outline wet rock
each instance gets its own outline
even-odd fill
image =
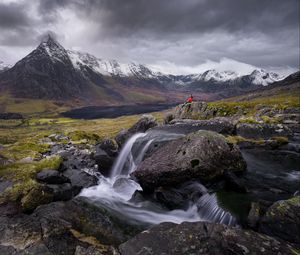
[[[104,139],[104,140],[100,142],[100,143],[96,145],[96,153],[98,148],[104,151],[111,157],[116,157],[118,154],[118,148],[116,143],[111,139]]]
[[[77,232],[82,233],[86,236],[94,236],[101,244],[108,245],[117,245],[129,239],[134,234],[138,233],[139,229],[134,229],[124,221],[121,220],[111,214],[100,206],[97,205],[93,202],[86,198],[79,197],[67,202],[55,202],[47,205],[41,206],[34,212],[34,217],[41,219],[46,219],[43,225],[44,231],[47,233],[52,233],[55,229],[53,225],[60,225],[70,229],[75,229]]]
[[[150,229],[139,234],[135,237],[124,243],[119,246],[120,253],[123,255],[141,254],[167,254],[172,255],[187,254],[204,255],[227,254],[292,254],[292,250],[297,251],[295,247],[281,241],[276,240],[268,236],[251,231],[228,227],[224,225],[204,222],[185,222],[178,225],[173,223],[162,223]]]
[[[36,179],[41,182],[43,182],[49,184],[60,184],[70,182],[70,180],[65,176],[64,176],[59,172],[55,170],[49,169],[44,169],[37,174]]]
[[[48,185],[47,186],[51,191],[53,194],[53,201],[65,201],[70,200],[81,192],[81,187],[75,186],[73,186],[69,183],[65,183],[63,184],[58,185],[54,184]]]
[[[63,175],[69,179],[71,183],[72,186],[74,186],[82,188],[87,188],[96,185],[98,181],[98,178],[94,175],[89,174],[81,170],[75,169],[67,169],[67,170],[63,172]]]
[[[94,154],[93,158],[96,162],[97,163],[99,172],[103,174],[104,176],[108,176],[113,165],[115,158],[108,155],[108,153],[102,149],[98,147],[96,150],[95,154]]]
[[[243,193],[246,193],[247,191],[245,184],[242,179],[240,179],[231,171],[226,171],[224,172],[224,176],[226,187],[227,189]]]
[[[148,158],[143,161],[132,175],[137,180],[144,190],[152,190],[160,186],[170,186],[187,181],[195,179],[199,179],[207,181],[219,176],[222,176],[225,170],[234,171],[242,171],[246,170],[246,164],[239,150],[235,145],[228,143],[223,136],[211,131],[198,131],[187,136],[168,143],[159,149]]]
[[[175,209],[184,208],[188,208],[191,202],[195,203],[203,194],[207,193],[207,191],[205,187],[199,183],[195,182],[188,182],[181,185],[180,185],[176,188],[166,188],[160,187],[156,189],[153,193],[153,196],[154,200],[160,203],[166,207],[171,210]]]
[[[251,204],[251,208],[248,215],[247,222],[248,225],[251,229],[256,230],[257,230],[258,225],[260,217],[260,208],[259,203],[253,202]]]
[[[115,139],[120,149],[123,146],[124,144],[133,134],[141,132],[145,132],[149,129],[154,127],[158,125],[157,121],[155,119],[152,115],[143,115],[141,119],[135,124],[130,128],[127,130],[123,130],[117,135]]]
[[[117,143],[120,148],[125,144],[126,140],[128,140],[132,134],[130,134],[128,130],[122,130],[116,135],[115,139]]]
[[[261,232],[275,237],[278,237],[284,240],[300,244],[300,196],[296,196],[288,200],[283,200],[275,202],[267,211],[261,220],[260,229]]]
[[[247,138],[260,139],[258,138],[268,139],[272,137],[289,137],[293,136],[293,132],[287,127],[285,125],[279,124],[262,124],[264,123],[258,124],[254,124],[242,123],[237,125],[236,130],[236,134],[243,137]]]

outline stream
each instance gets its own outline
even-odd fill
[[[134,135],[126,142],[114,164],[109,177],[99,176],[99,180],[98,185],[83,190],[78,196],[88,197],[94,203],[133,224],[144,225],[148,225],[157,224],[163,222],[169,222],[180,223],[186,221],[192,222],[201,221],[217,222],[232,226],[238,226],[246,220],[250,207],[251,202],[266,199],[269,201],[275,201],[281,198],[285,199],[290,197],[300,188],[299,157],[288,152],[282,153],[265,151],[249,150],[241,151],[247,163],[248,167],[248,171],[241,177],[247,184],[248,193],[244,194],[228,191],[221,188],[214,190],[207,188],[199,182],[195,181],[187,185],[192,185],[193,190],[197,191],[203,195],[195,201],[187,201],[187,205],[180,209],[170,210],[157,202],[137,196],[137,192],[142,190],[139,184],[130,178],[130,174],[134,171],[147,154],[154,151],[158,145],[183,136],[183,134],[170,133],[165,131],[150,132],[146,133],[139,133]]]

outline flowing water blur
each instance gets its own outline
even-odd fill
[[[197,184],[201,192],[206,191],[206,193],[195,202],[189,204],[188,208],[183,209],[169,210],[158,204],[144,199],[138,202],[131,199],[135,192],[143,190],[139,184],[130,178],[130,173],[132,173],[143,159],[148,150],[150,150],[151,145],[155,145],[152,149],[156,146],[156,143],[161,143],[182,137],[182,135],[161,132],[157,133],[139,133],[132,136],[126,143],[120,153],[111,171],[110,177],[106,178],[102,176],[99,179],[99,185],[85,189],[81,192],[80,196],[87,197],[95,203],[116,214],[119,214],[129,222],[152,224],[157,224],[163,222],[169,222],[180,223],[184,221],[207,221],[218,222],[230,225],[236,225],[236,219],[230,213],[219,207],[216,195],[207,193],[206,188],[198,182]]]

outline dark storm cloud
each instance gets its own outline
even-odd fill
[[[229,58],[263,67],[285,65],[299,69],[299,0],[293,0],[32,0],[28,1],[22,0],[6,0],[15,2],[10,4],[0,4],[0,45],[11,46],[27,46],[34,47],[43,35],[49,31],[53,31],[58,37],[60,42],[67,47],[75,47],[92,53],[104,58],[115,58],[125,61],[135,60],[144,63],[152,63],[165,60],[181,65],[191,66],[200,64],[208,60],[219,61],[222,57]]]
[[[253,0],[249,1],[233,0],[189,0],[185,1],[181,0],[131,0],[127,1],[113,0],[74,0],[68,1],[64,0],[60,1],[56,0],[41,0],[39,9],[43,12],[54,13],[57,8],[62,8],[68,6],[78,11],[82,18],[87,18],[92,19],[100,25],[109,34],[117,36],[123,35],[128,36],[143,32],[154,35],[164,36],[171,34],[190,34],[209,33],[218,30],[227,31],[232,33],[243,32],[259,32],[270,33],[279,29],[286,29],[298,27],[299,11],[299,0],[276,0]]]
[[[14,3],[8,4],[0,3],[0,28],[3,29],[17,29],[28,26],[31,24],[31,20],[24,9],[24,5],[22,4],[18,4]]]

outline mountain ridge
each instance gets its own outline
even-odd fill
[[[208,70],[204,73],[185,75],[174,75],[152,70],[149,66],[133,62],[125,64],[114,60],[103,60],[90,54],[66,49],[49,35],[38,47],[10,68],[0,73],[0,91],[8,91],[13,97],[24,98],[59,100],[78,100],[84,105],[115,105],[158,102],[171,102],[184,100],[187,94],[191,93],[203,100],[218,99],[254,90],[285,78],[275,73],[267,72],[261,69],[255,70],[248,75],[241,76],[232,71],[219,72],[215,70]]]

